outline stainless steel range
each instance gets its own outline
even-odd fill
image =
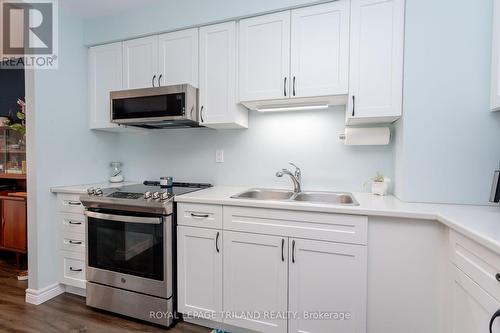
[[[159,182],[144,182],[144,185],[133,185],[104,190],[90,188],[87,195],[79,197],[86,209],[85,214],[87,218],[87,253],[86,257],[87,267],[87,305],[165,326],[171,326],[176,315],[175,262],[175,209],[174,196],[210,187],[208,184],[173,183],[170,187],[161,187]]]

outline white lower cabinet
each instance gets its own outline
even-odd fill
[[[451,333],[456,333],[489,332],[489,324],[492,316],[496,311],[500,309],[500,302],[495,299],[482,289],[479,285],[469,278],[466,274],[456,267],[452,267],[451,309],[451,318],[450,329]],[[494,322],[492,332],[500,332],[500,318]]]
[[[308,332],[313,333],[329,333],[334,332],[351,333],[366,332],[366,305],[367,253],[367,246],[345,244],[299,239],[290,239],[289,284],[289,310],[291,314],[288,331],[290,333]]]
[[[270,318],[272,314],[284,314],[287,310],[287,284],[288,269],[287,250],[288,240],[283,237],[224,231],[224,283],[223,287],[225,323],[236,326],[260,332],[277,333],[287,333],[287,319],[282,317],[277,319]]]
[[[218,230],[193,227],[178,226],[177,242],[178,256],[178,311],[188,316],[214,320],[219,316],[222,310],[222,232]]]
[[[366,333],[367,267],[366,222],[366,217],[337,214],[324,214],[278,210],[210,205],[204,208],[190,203],[179,204],[179,211],[197,213],[221,210],[222,214],[214,214],[212,221],[205,220],[207,227],[201,227],[201,222],[192,227],[192,219],[180,218],[178,229],[178,272],[179,312],[186,315],[199,313],[201,317],[229,326],[231,332],[238,328],[243,331],[274,333],[328,333],[332,332],[351,333]],[[341,233],[343,220],[344,227],[356,224],[356,229],[346,228],[361,236],[346,238]],[[339,228],[339,233],[329,233],[329,240],[325,241],[325,236],[318,233],[317,228],[328,230],[332,225]],[[280,228],[266,228],[267,222],[289,221]],[[222,229],[216,229],[213,225],[220,225]],[[257,225],[259,219],[262,223]]]

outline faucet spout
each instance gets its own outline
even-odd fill
[[[294,193],[300,193],[301,191],[301,180],[299,175],[299,177],[294,173],[286,169],[282,169],[281,171],[276,172],[276,176],[281,178],[284,175],[286,175],[290,177],[293,183],[294,189]]]

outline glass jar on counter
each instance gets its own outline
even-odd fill
[[[124,181],[124,177],[121,168],[123,164],[120,162],[111,162],[110,165],[110,176],[109,181],[112,183],[119,183]]]

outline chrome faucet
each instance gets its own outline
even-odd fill
[[[276,175],[278,177],[283,177],[281,176],[286,175],[290,176],[293,182],[294,188],[294,193],[300,193],[301,191],[301,171],[299,167],[292,163],[288,163],[296,169],[293,173],[290,170],[286,169],[281,169],[283,170],[277,172]]]

